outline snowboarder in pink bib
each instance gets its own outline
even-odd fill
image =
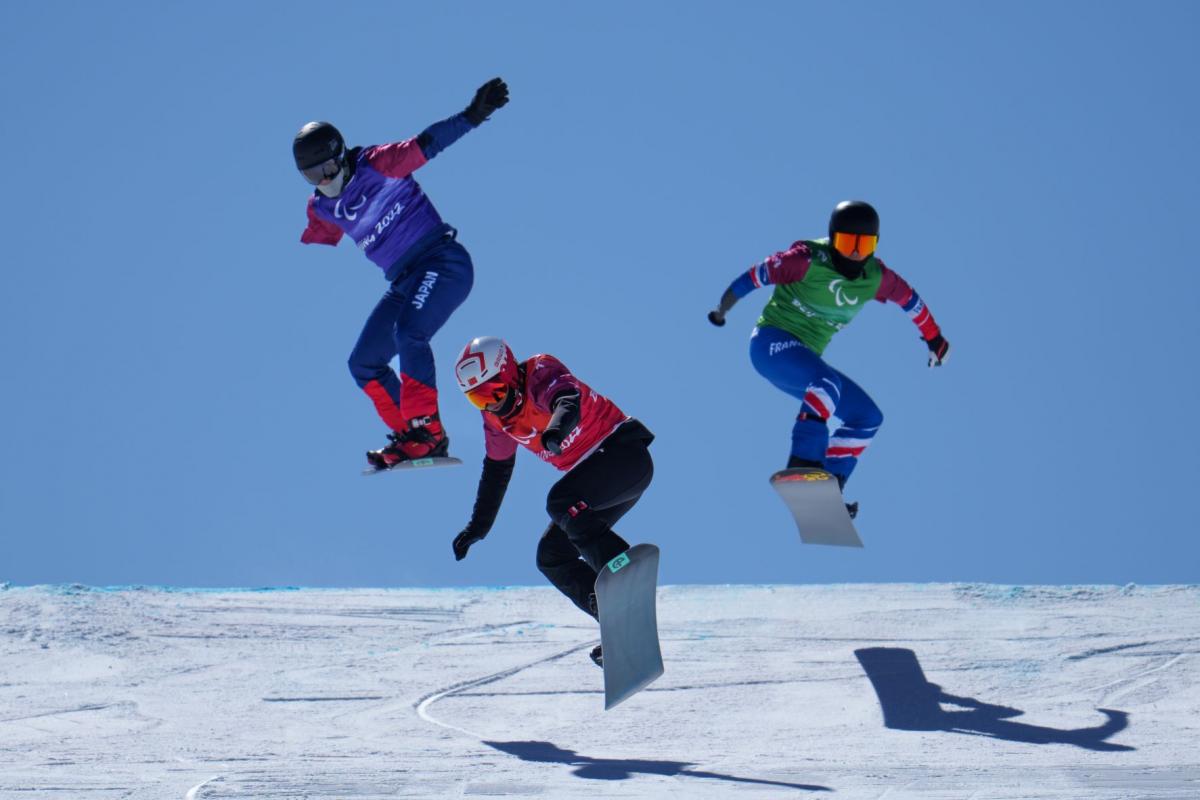
[[[788,468],[816,467],[833,474],[842,488],[883,422],[881,410],[860,386],[820,358],[833,335],[850,323],[868,300],[896,303],[908,314],[928,347],[930,368],[944,364],[950,348],[934,318],[916,291],[876,256],[880,219],[875,209],[864,201],[845,201],[837,205],[829,222],[829,239],[801,240],[754,266],[734,280],[708,317],[712,324],[723,327],[727,313],[742,298],[755,289],[770,285],[775,288],[751,335],[750,354],[754,368],[769,381],[802,403],[794,425]],[[838,426],[830,433],[830,420],[837,418]],[[858,504],[847,506],[853,517]]]
[[[551,355],[540,354],[518,363],[506,342],[494,337],[480,337],[469,342],[456,363],[457,382],[469,401],[482,412],[486,451],[471,520],[452,542],[456,560],[465,558],[470,547],[487,536],[496,518],[512,474],[519,444],[565,474],[549,491],[546,508],[550,521],[537,546],[537,566],[547,579],[585,613],[598,617],[594,588],[599,570],[630,547],[611,527],[634,506],[651,482],[654,468],[648,447],[655,436],[639,421],[626,415],[612,401],[593,390]],[[598,661],[599,649],[591,655]]]
[[[329,122],[310,122],[294,138],[293,153],[297,170],[315,188],[307,203],[307,225],[300,239],[305,244],[336,245],[346,234],[382,272],[389,286],[368,318],[348,359],[350,372],[390,431],[388,445],[367,453],[368,464],[381,471],[403,462],[447,455],[448,439],[440,421],[431,339],[470,292],[474,275],[471,257],[413,177],[413,173],[508,102],[508,87],[499,77],[481,86],[465,110],[426,128],[421,134],[403,141],[348,149],[340,131]],[[389,364],[398,355],[401,376]]]

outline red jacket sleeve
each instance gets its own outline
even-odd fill
[[[582,392],[579,382],[561,361],[550,355],[538,354],[528,361],[526,381],[529,400],[538,408],[547,412],[552,412],[552,402],[557,395],[565,391],[572,392]]]
[[[337,245],[344,233],[341,228],[317,215],[314,205],[314,198],[310,197],[308,203],[307,211],[308,223],[301,236],[301,242],[305,244],[318,244]]]
[[[900,306],[919,329],[923,338],[928,341],[939,335],[940,329],[928,308],[913,288],[900,276],[881,262],[882,278],[875,297],[879,302],[893,302]]]
[[[791,283],[803,280],[811,264],[811,252],[803,241],[794,243],[788,250],[778,252],[755,265],[739,276],[731,283],[729,290],[739,299],[744,297],[755,289],[768,285],[775,285]]]
[[[392,178],[404,178],[425,164],[427,160],[415,137],[404,141],[368,147],[364,154],[371,167],[385,176]]]
[[[516,440],[489,423],[485,413],[484,412],[483,422],[485,437],[485,450],[488,458],[499,461],[507,460],[515,455],[518,445]]]
[[[789,249],[772,255],[751,271],[760,273],[753,277],[760,277],[764,285],[768,284],[777,285],[791,283],[803,280],[811,263],[811,253],[807,245],[803,242],[796,242]]]

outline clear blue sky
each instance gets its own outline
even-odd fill
[[[216,586],[541,584],[533,559],[554,471],[523,452],[496,529],[459,564],[449,545],[470,514],[483,449],[478,414],[453,390],[451,360],[472,335],[503,335],[522,356],[549,351],[656,431],[656,482],[618,530],[662,547],[664,582],[994,581],[999,582],[1195,582],[1200,555],[1192,498],[1197,484],[1197,274],[1190,239],[1197,222],[1200,4],[1083,2],[351,4],[323,3],[9,4],[0,59],[0,128],[6,151],[2,211],[0,581]],[[361,478],[362,451],[382,445],[384,430],[344,365],[362,323],[386,284],[357,249],[300,246],[307,187],[294,170],[288,143],[304,121],[331,119],[358,145],[404,139],[465,106],[477,85],[498,74],[510,82],[512,103],[421,170],[417,177],[475,258],[474,292],[434,341],[452,447],[464,468]],[[863,552],[803,546],[766,480],[785,461],[795,404],[752,371],[746,340],[767,292],[746,299],[718,331],[704,317],[737,272],[796,239],[822,235],[831,206],[848,197],[870,199],[883,215],[880,254],[924,295],[955,349],[946,369],[930,371],[916,330],[899,308],[872,304],[825,354],[876,398],[887,420],[848,491],[862,503]]]

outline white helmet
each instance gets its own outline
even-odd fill
[[[459,387],[478,408],[485,408],[499,404],[518,386],[519,375],[517,362],[511,350],[503,340],[489,336],[475,338],[465,346],[456,363],[455,372]]]

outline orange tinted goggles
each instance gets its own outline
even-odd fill
[[[507,397],[509,387],[498,377],[470,389],[465,393],[467,398],[477,409],[485,410],[492,406],[499,406]]]
[[[836,232],[833,236],[833,246],[842,256],[850,257],[856,254],[864,259],[874,253],[878,240],[878,236]]]

